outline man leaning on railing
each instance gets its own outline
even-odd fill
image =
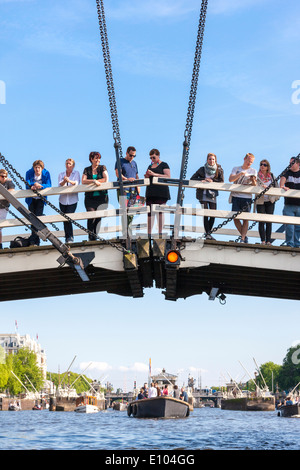
[[[299,159],[292,157],[290,161],[291,166],[281,178],[280,181],[280,188],[287,190],[291,189],[300,190],[300,168]],[[300,225],[295,225],[287,224],[285,233],[287,246],[294,247],[300,247]],[[284,201],[283,215],[288,216],[300,217],[300,198],[284,197],[285,203]]]

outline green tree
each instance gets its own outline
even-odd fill
[[[7,357],[10,362],[11,360],[9,371],[12,370],[22,383],[26,386],[27,390],[35,392],[34,387],[38,392],[42,387],[44,382],[42,372],[37,363],[37,358],[35,353],[26,348],[22,348],[15,355]],[[24,387],[21,384],[15,377],[11,372],[10,374],[7,385],[12,395],[17,395],[20,393],[25,391]],[[30,383],[30,382],[33,384],[34,389]],[[30,381],[29,383],[28,378]]]
[[[273,385],[273,389],[278,380],[281,369],[282,366],[278,365],[271,361],[265,363],[260,366],[260,370],[268,387],[271,392],[272,388],[272,384]],[[263,388],[264,386],[264,382],[261,376],[259,374],[257,381],[260,387]]]
[[[278,383],[280,388],[287,391],[295,387],[300,381],[300,343],[294,347],[289,348],[283,362],[278,378]]]
[[[67,386],[72,386],[76,391],[79,394],[83,392],[87,392],[90,388],[86,381],[87,380],[88,382],[92,383],[91,379],[90,379],[85,376],[84,376],[86,380],[82,377],[80,377],[80,374],[69,372],[66,375],[64,372],[60,374],[55,373],[47,372],[47,379],[52,381],[57,388],[60,384],[60,386],[65,386],[67,389]],[[63,383],[59,383],[62,381],[63,379]],[[72,385],[73,383],[75,381],[74,385]]]
[[[5,353],[4,349],[0,346],[0,390],[4,390],[6,388],[8,379],[9,377],[9,373],[5,359]]]

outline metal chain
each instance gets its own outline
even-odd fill
[[[100,33],[103,54],[104,64],[106,79],[109,101],[113,132],[113,136],[117,145],[119,149],[120,157],[122,157],[122,150],[120,133],[119,126],[117,109],[115,93],[113,77],[110,54],[107,32],[105,13],[104,7],[103,0],[96,0],[98,16]]]
[[[0,202],[0,208],[4,209],[11,215],[24,225],[27,229],[31,230],[33,228],[30,225],[25,222],[19,217],[9,209],[10,208],[2,204],[1,200]]]
[[[195,51],[194,62],[191,84],[186,123],[185,132],[184,134],[186,142],[186,150],[184,156],[183,168],[182,173],[182,179],[186,178],[188,163],[189,153],[192,131],[194,116],[195,106],[197,94],[198,80],[204,35],[208,0],[202,0],[198,29],[196,45]],[[183,200],[185,187],[181,187],[181,196],[179,199]]]
[[[256,200],[266,194],[268,190],[275,186],[276,182],[288,171],[293,163],[289,163],[289,164],[277,177],[270,185],[262,190],[256,197],[252,198],[251,199],[251,204],[256,202]],[[248,208],[250,201],[246,203],[246,204],[243,208],[232,215],[232,216],[225,220],[217,226],[212,229],[211,231],[210,231],[206,233],[210,235],[229,223],[229,222],[233,220],[244,211]],[[292,157],[299,161],[300,157],[300,152],[296,157]],[[251,229],[254,225],[255,227],[256,222],[251,226]],[[239,237],[235,240],[237,241],[242,237]]]
[[[48,205],[55,211],[64,217],[68,221],[98,240],[103,242],[111,246],[124,253],[129,252],[122,246],[117,245],[109,240],[104,239],[100,237],[96,234],[83,226],[76,221],[72,219],[62,211],[45,198],[36,188],[33,192],[38,196]],[[4,156],[0,152],[0,161],[5,164],[10,175],[12,175],[12,171],[25,185],[25,187],[29,187],[29,184],[15,168],[6,160]],[[24,223],[20,218],[22,223]]]

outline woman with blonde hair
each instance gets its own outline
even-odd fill
[[[217,156],[213,153],[208,153],[206,163],[196,171],[191,178],[191,180],[194,180],[210,182],[224,182],[224,173],[222,167],[217,162]],[[218,195],[218,191],[216,190],[197,189],[196,193],[196,197],[199,201],[201,205],[204,209],[211,209],[215,210],[217,208],[217,204],[216,199]],[[214,239],[210,234],[213,227],[215,219],[214,217],[204,217],[204,221],[205,237],[208,239]]]
[[[66,171],[61,172],[58,177],[58,182],[59,186],[66,186],[64,187],[80,185],[81,180],[80,175],[78,171],[74,169],[75,165],[75,162],[72,158],[68,158],[65,163]],[[61,194],[59,197],[59,204],[60,210],[66,214],[74,213],[77,207],[78,199],[78,193],[70,193],[66,194]],[[65,239],[66,243],[74,242],[73,231],[73,227],[71,222],[68,221],[64,222]]]

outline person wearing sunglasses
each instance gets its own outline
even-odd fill
[[[295,158],[290,158],[290,167],[280,179],[280,188],[287,190],[291,189],[300,190],[300,168],[299,159]],[[287,224],[285,233],[286,241],[287,246],[294,247],[300,247],[300,225],[295,225]],[[289,216],[300,217],[300,198],[286,197],[285,196],[284,201],[283,215]]]
[[[170,198],[169,186],[157,185],[153,184],[153,177],[170,178],[170,170],[169,165],[165,162],[161,161],[160,157],[160,153],[158,149],[153,149],[149,152],[151,164],[149,165],[145,174],[145,178],[150,178],[150,185],[146,189],[146,205],[150,207],[150,212],[148,215],[148,237],[152,236],[151,235],[155,217],[151,212],[151,208],[153,204],[157,204],[161,205],[165,204]],[[158,213],[158,228],[159,234],[161,237],[164,221],[163,213]]]
[[[136,154],[136,148],[132,146],[129,146],[126,151],[126,155],[125,158],[120,158],[121,172],[123,181],[133,181],[139,178],[138,173],[138,168],[137,164],[135,160]],[[136,202],[140,191],[140,187],[132,187],[124,186],[124,195],[126,198],[127,207],[132,207]],[[133,216],[131,215],[127,217],[127,222],[129,228],[133,220]],[[116,162],[115,167],[116,178],[119,178],[117,166]],[[120,192],[118,189],[118,200]]]
[[[15,189],[15,186],[13,182],[9,179],[8,178],[8,174],[6,170],[4,169],[0,169],[0,182],[4,187],[6,190],[11,191]],[[6,199],[1,199],[0,202],[0,221],[5,220],[7,216],[7,210],[10,204],[9,203]],[[3,249],[2,242],[2,230],[0,226],[0,249]]]
[[[229,177],[229,181],[236,184],[247,185],[251,185],[255,186],[256,184],[257,171],[251,167],[254,162],[255,156],[251,153],[247,153],[244,159],[243,165],[233,168]],[[241,211],[246,212],[250,212],[251,208],[252,200],[252,195],[248,193],[240,192],[232,192],[231,196],[232,200],[232,211],[236,212]],[[235,218],[234,223],[241,237],[241,243],[248,243],[247,230],[248,232],[248,221]]]
[[[275,187],[279,187],[272,172],[269,161],[263,158],[260,163],[260,168],[258,172],[257,179],[257,185],[264,189],[268,187],[272,184]],[[256,207],[257,213],[266,214],[274,214],[275,201],[279,199],[274,196],[271,196],[267,194],[264,195],[256,201]],[[270,245],[271,243],[272,223],[264,222],[259,222],[259,234],[261,239],[261,243],[264,244]]]

